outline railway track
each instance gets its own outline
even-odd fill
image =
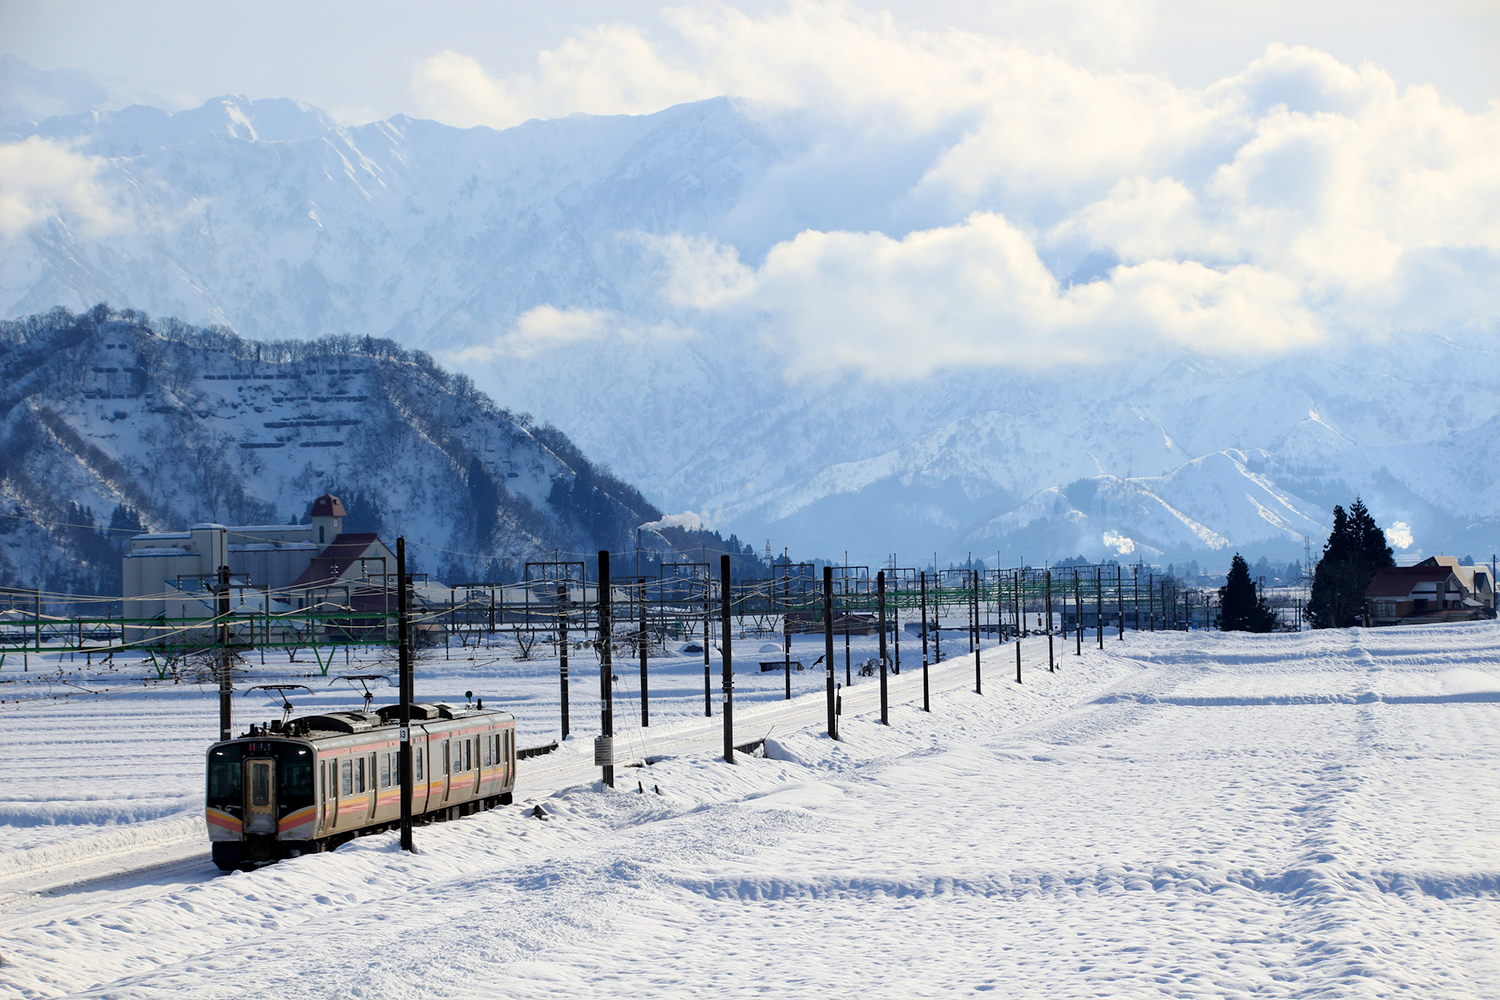
[[[0,932],[79,912],[97,913],[172,892],[186,885],[218,877],[200,821],[164,820],[145,844],[118,843],[108,836],[90,838],[32,858],[10,859],[11,865],[0,865]],[[723,742],[722,716],[709,718],[670,718],[650,727],[617,729],[617,759],[623,764],[647,758],[721,753]],[[584,737],[570,740],[552,753],[523,762],[516,800],[533,802],[563,790],[600,780],[600,770],[594,762],[592,739]],[[784,701],[745,702],[735,705],[735,744],[742,745],[763,739],[766,735],[823,729],[826,723],[825,694],[819,690]],[[973,655],[961,655],[930,667],[929,692],[934,698],[955,690],[972,689],[974,680]],[[1007,645],[984,650],[985,689],[994,696],[1014,685],[1014,646]],[[862,678],[855,685],[842,689],[842,718],[879,715],[879,678]],[[918,665],[888,678],[888,695],[891,706],[921,704],[921,669]],[[1047,668],[1046,647],[1036,641],[1023,646],[1023,668],[1028,675]],[[622,787],[630,778],[616,774]]]

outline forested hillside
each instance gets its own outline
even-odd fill
[[[335,336],[312,341],[250,342],[223,328],[200,328],[100,306],[78,315],[61,308],[0,325],[0,523],[0,585],[79,593],[119,593],[119,554],[134,530],[179,530],[202,520],[236,524],[296,522],[316,495],[330,491],[349,499],[349,528],[409,537],[413,564],[447,581],[513,577],[526,556],[634,548],[637,526],[662,516],[639,492],[588,460],[562,432],[498,406],[465,376],[444,371],[427,354],[371,337]]]

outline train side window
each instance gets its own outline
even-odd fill
[[[491,766],[494,762],[492,758],[492,747],[488,734],[481,738],[483,742],[483,766]]]
[[[353,771],[352,761],[346,758],[339,763],[340,773],[341,797],[347,797],[353,794],[353,781],[352,777]]]
[[[380,756],[380,788],[384,789],[391,787],[391,758],[389,753],[382,753]]]
[[[472,769],[472,741],[467,739],[463,741],[464,766],[463,770],[467,771]]]
[[[363,756],[354,761],[355,765],[354,771],[355,793],[358,794],[365,792],[365,762]]]
[[[449,757],[449,751],[450,741],[446,740],[443,743],[444,774],[446,775],[450,773]]]
[[[414,780],[419,781],[423,780],[422,748],[415,748],[414,767],[415,769]]]
[[[461,773],[463,769],[462,741],[453,741],[453,763],[452,767],[453,773]]]

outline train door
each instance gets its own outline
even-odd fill
[[[247,834],[275,834],[277,829],[275,791],[275,760],[268,758],[251,758],[244,761],[244,829]]]
[[[478,738],[466,738],[463,742],[464,769],[467,776],[465,780],[466,795],[472,796],[477,793],[482,769],[478,766],[480,757],[477,752],[478,748]]]
[[[370,753],[366,755],[369,778],[370,802],[367,818],[373,818],[379,802],[380,782],[380,773],[378,757],[377,753]],[[387,767],[386,775],[388,782],[389,771]]]
[[[503,783],[506,788],[512,788],[515,782],[517,762],[515,742],[515,729],[506,729],[503,733],[503,758],[505,762],[505,772]]]

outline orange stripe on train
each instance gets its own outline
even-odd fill
[[[223,811],[212,808],[206,808],[206,822],[210,825],[241,834],[243,830],[243,824],[241,820]]]

